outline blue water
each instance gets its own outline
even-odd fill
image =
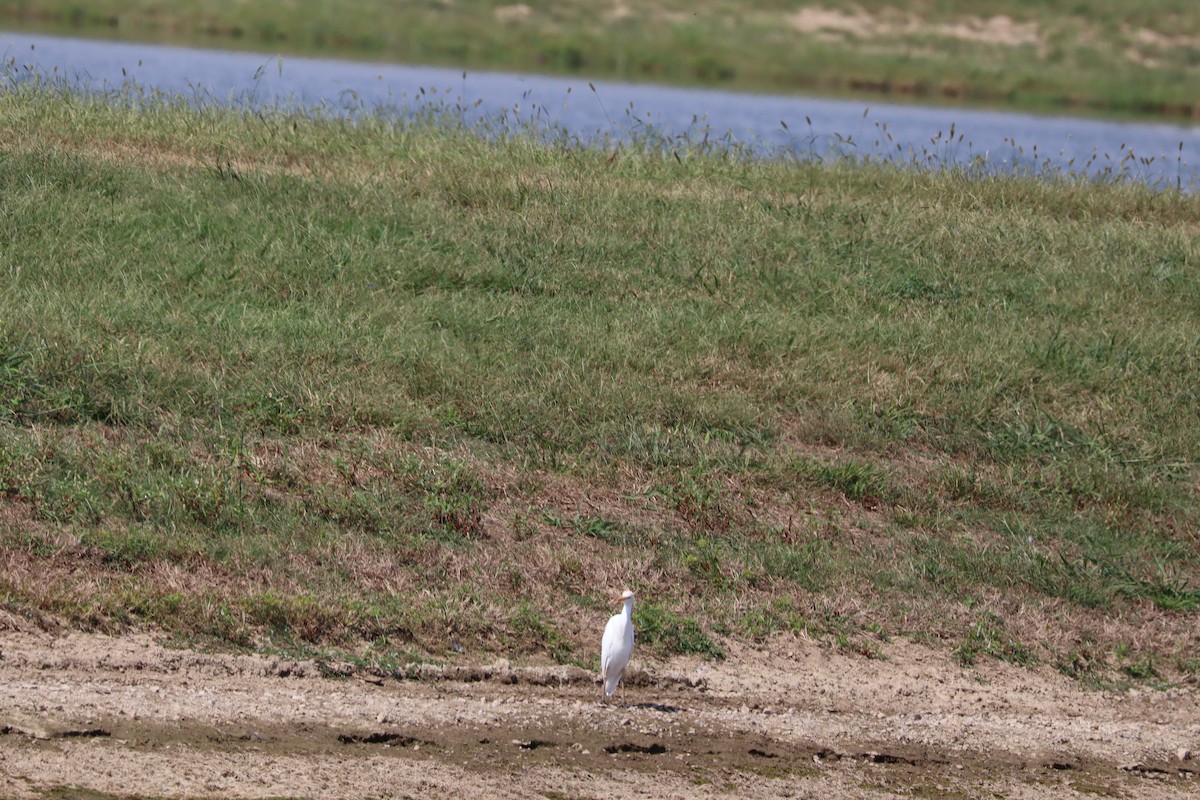
[[[976,164],[987,171],[1076,172],[1099,177],[1121,174],[1160,187],[1200,188],[1200,130],[1193,126],[1101,120],[977,110],[753,94],[541,76],[333,60],[0,32],[0,54],[17,74],[54,74],[92,90],[116,89],[132,81],[142,87],[207,102],[311,108],[342,114],[367,112],[412,113],[435,106],[459,108],[464,116],[504,124],[531,123],[585,140],[651,135],[668,147],[684,148],[697,142],[736,143],[763,157],[833,158],[843,155],[895,160],[925,166]]]

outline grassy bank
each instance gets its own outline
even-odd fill
[[[513,4],[475,1],[417,4],[360,0],[349,13],[342,5],[312,0],[246,3],[235,0],[203,2],[24,0],[0,5],[0,20],[7,25],[112,36],[447,65],[472,69],[506,69],[786,92],[856,94],[1108,114],[1194,118],[1199,113],[1194,88],[1200,78],[1200,7],[1180,0],[1152,0],[1135,5],[1108,0],[1029,4],[1003,0],[972,3],[970,14],[944,3],[828,0],[822,4],[693,2],[594,3],[570,0]]]
[[[906,634],[955,651],[966,664],[981,656],[1054,664],[1085,679],[1158,678],[1194,673],[1200,599],[1196,452],[1200,452],[1198,199],[1140,188],[932,174],[878,167],[746,162],[722,153],[587,150],[515,137],[487,142],[445,123],[340,122],[150,105],[137,111],[27,87],[0,94],[0,537],[0,608],[33,621],[114,630],[150,623],[183,640],[356,651],[375,661],[502,654],[591,665],[611,592],[629,584],[641,594],[637,617],[643,653],[720,655],[722,635],[749,639],[796,631],[870,655],[885,637]]]

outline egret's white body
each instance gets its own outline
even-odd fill
[[[627,589],[617,600],[624,603],[623,611],[611,617],[606,625],[602,641],[601,664],[600,676],[604,684],[604,695],[606,699],[612,696],[631,657],[634,639],[634,627],[631,616],[635,593]]]

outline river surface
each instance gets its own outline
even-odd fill
[[[116,91],[131,84],[201,102],[324,110],[336,114],[378,113],[404,115],[438,108],[495,126],[534,125],[587,141],[647,137],[679,152],[700,143],[736,143],[765,158],[834,158],[846,155],[932,167],[973,164],[988,172],[1081,173],[1096,177],[1122,175],[1162,188],[1200,189],[1200,128],[1185,125],[1114,121],[967,109],[742,93],[567,78],[335,60],[0,32],[0,54],[12,74],[54,76],[93,91]]]

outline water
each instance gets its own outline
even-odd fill
[[[1122,174],[1158,187],[1200,188],[1200,129],[1184,125],[1110,121],[955,108],[942,108],[691,89],[567,78],[454,70],[113,42],[0,32],[0,55],[20,72],[31,70],[65,77],[94,90],[113,89],[128,82],[192,99],[264,106],[319,107],[338,114],[380,110],[399,114],[439,104],[463,109],[464,115],[510,123],[515,121],[562,129],[583,140],[653,135],[668,148],[701,141],[738,143],[765,157],[829,158],[845,154],[931,166],[974,163],[989,171],[1074,172],[1100,177]]]

